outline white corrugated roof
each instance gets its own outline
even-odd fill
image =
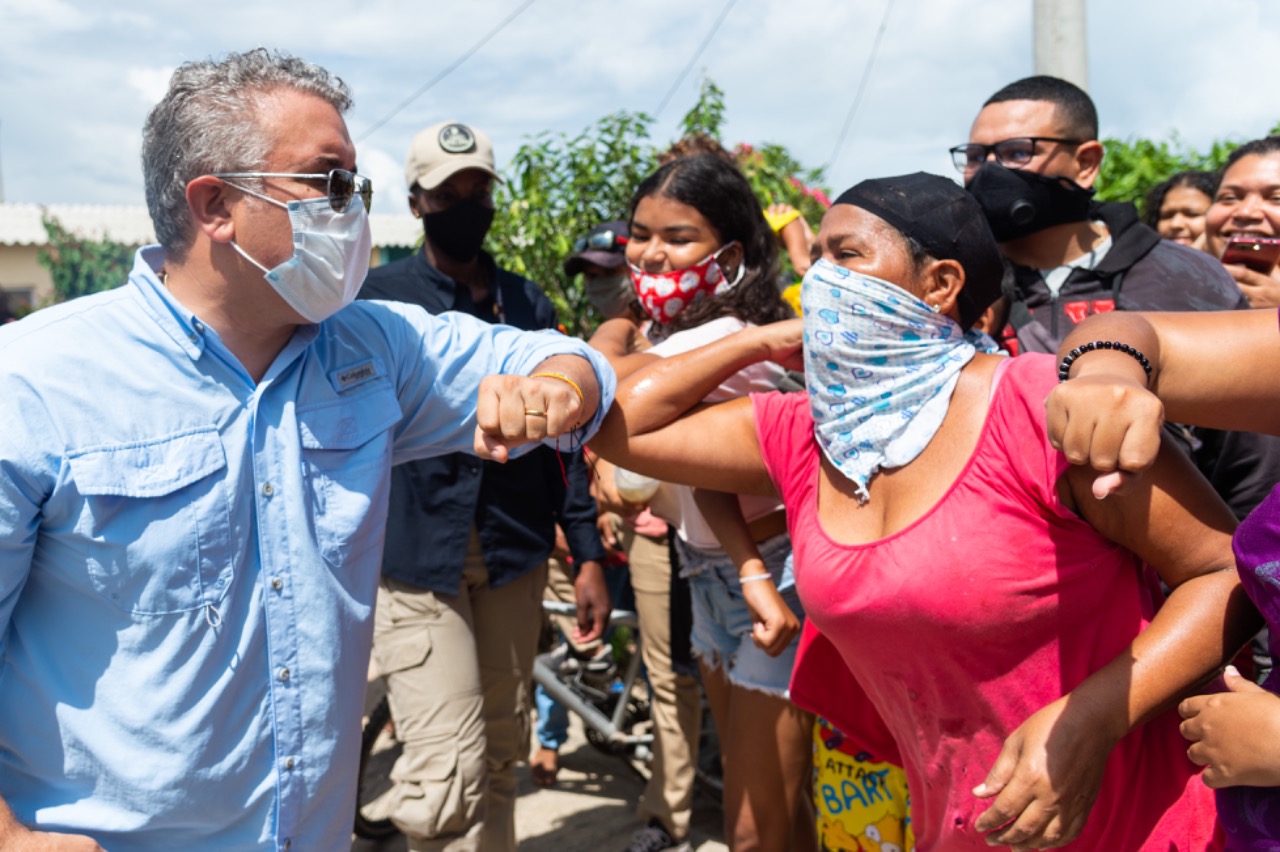
[[[424,235],[423,225],[420,219],[408,214],[370,214],[369,218],[373,241],[376,247],[394,247],[413,248],[420,243]]]
[[[82,237],[97,240],[107,239],[130,246],[138,246],[155,242],[155,235],[146,206],[119,206],[64,204],[0,203],[0,245],[45,245],[48,238],[41,221],[45,216],[58,220],[63,227]],[[369,218],[374,245],[378,247],[413,247],[422,238],[422,222],[409,215],[373,214]]]
[[[47,235],[42,225],[43,216],[55,219],[71,232],[85,238],[97,240],[107,239],[127,245],[141,245],[156,241],[146,208],[141,206],[113,206],[62,204],[41,205],[26,203],[0,203],[0,245],[43,245],[47,243]]]

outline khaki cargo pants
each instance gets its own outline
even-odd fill
[[[546,564],[499,588],[491,590],[474,529],[458,596],[436,594],[384,578],[378,592],[373,654],[386,683],[393,722],[404,749],[393,770],[391,817],[408,839],[410,852],[515,852],[516,765],[527,757],[529,738],[529,687],[541,618],[541,600],[546,580]]]

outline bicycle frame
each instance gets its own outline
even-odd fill
[[[540,660],[534,659],[533,678],[552,697],[581,718],[583,722],[611,743],[623,746],[652,745],[653,734],[634,735],[624,732],[622,725],[627,709],[627,698],[639,677],[641,662],[640,643],[643,637],[636,631],[636,652],[632,655],[622,680],[622,692],[611,716],[607,716],[562,681],[552,669]],[[638,628],[638,616],[634,611],[613,610],[610,617],[610,624]],[[543,601],[544,612],[560,615],[575,615],[577,610],[573,604],[550,601]]]

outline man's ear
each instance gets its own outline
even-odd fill
[[[957,319],[959,315],[958,298],[965,284],[965,275],[963,267],[958,261],[952,259],[934,260],[925,272],[926,291],[922,297],[925,302],[936,308],[938,313]]]
[[[235,238],[235,228],[231,213],[231,197],[226,183],[210,175],[204,175],[189,182],[184,193],[188,206],[197,227],[207,235],[212,242],[229,243]]]
[[[1081,144],[1077,147],[1075,157],[1078,169],[1078,175],[1075,179],[1076,183],[1087,189],[1092,188],[1097,179],[1105,152],[1104,146],[1098,140],[1091,140]]]
[[[420,204],[419,195],[416,190],[410,190],[407,199],[408,206],[412,215],[416,218],[421,218],[423,212],[419,205]]]

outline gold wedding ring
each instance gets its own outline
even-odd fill
[[[530,408],[526,408],[524,412],[525,416],[546,418],[548,414],[544,411]]]

